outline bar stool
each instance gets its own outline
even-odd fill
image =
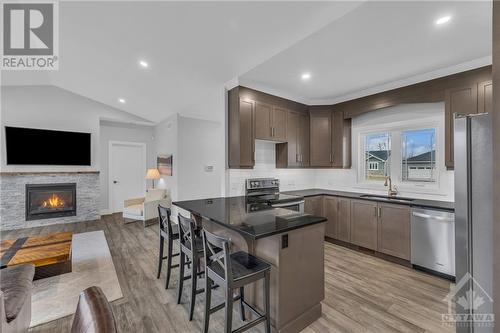
[[[182,295],[183,284],[184,280],[191,279],[191,290],[190,301],[189,320],[192,321],[196,295],[204,292],[204,289],[196,289],[197,285],[197,277],[203,274],[200,270],[200,260],[203,256],[203,241],[201,237],[196,234],[196,223],[193,219],[185,217],[178,213],[179,227],[180,259],[180,267],[177,304],[180,304]],[[191,275],[186,277],[184,275],[184,264],[190,265]],[[186,256],[189,259],[186,263]]]
[[[169,208],[158,205],[159,234],[160,238],[160,243],[158,269],[157,277],[159,280],[161,272],[163,260],[167,259],[167,273],[165,289],[168,289],[170,278],[171,273],[171,269],[180,266],[177,264],[172,266],[172,258],[179,255],[179,253],[173,253],[173,242],[178,241],[179,237],[179,231],[178,226],[172,225],[171,218],[171,211]],[[168,255],[164,256],[164,243],[166,239],[168,243],[167,246],[167,254]]]
[[[209,318],[211,314],[225,307],[225,333],[239,333],[247,330],[264,321],[266,322],[265,327],[265,332],[270,333],[270,275],[271,265],[252,255],[242,251],[230,254],[229,249],[231,243],[229,239],[215,235],[203,229],[203,240],[205,263],[205,307],[204,332],[207,333],[209,326]],[[246,302],[244,298],[244,286],[257,281],[264,278],[264,306],[265,314],[261,314],[253,307]],[[244,306],[247,306],[258,318],[232,331],[232,317],[233,301],[240,300],[241,319],[245,322]],[[212,281],[224,288],[225,294],[225,302],[216,306],[211,309],[211,287]],[[239,288],[240,293],[237,297],[233,298],[233,290]]]

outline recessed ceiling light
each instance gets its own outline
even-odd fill
[[[441,25],[446,23],[450,21],[451,20],[451,16],[443,16],[436,20],[436,25]]]
[[[140,60],[139,62],[140,66],[144,68],[148,68],[149,64],[145,61],[144,60]]]
[[[121,98],[119,98],[118,101],[123,104],[126,102],[125,99]]]
[[[311,78],[311,74],[307,72],[305,74],[304,72],[301,76],[302,80],[309,80]]]

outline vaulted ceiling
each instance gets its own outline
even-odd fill
[[[491,2],[374,2],[281,2],[76,2],[60,2],[60,71],[46,71],[2,72],[2,85],[23,85],[52,84],[152,121],[157,122],[176,112],[187,112],[210,92],[220,90],[227,81],[237,78],[243,83],[282,92],[293,99],[314,103],[341,99],[347,95],[420,74],[466,63],[476,67],[489,61],[491,54]],[[453,16],[450,24],[437,28],[434,23],[436,18],[444,14]],[[306,70],[313,76],[306,82],[300,81],[300,76]],[[147,70],[139,65],[141,58],[149,63]],[[119,103],[118,98],[124,98],[126,103]]]

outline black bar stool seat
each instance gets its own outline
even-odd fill
[[[256,278],[257,279],[261,279],[265,272],[270,270],[271,265],[252,255],[243,251],[240,251],[235,253],[230,254],[231,266],[233,281],[233,287],[237,289],[240,285],[239,280],[244,285],[249,283],[245,280]],[[210,278],[221,280],[217,282],[223,282],[225,273],[223,268],[216,262],[212,262],[207,267],[209,268],[208,272]]]

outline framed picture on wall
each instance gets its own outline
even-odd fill
[[[173,159],[172,155],[158,155],[157,158],[157,168],[159,171],[161,175],[170,176],[172,176],[173,160]]]

